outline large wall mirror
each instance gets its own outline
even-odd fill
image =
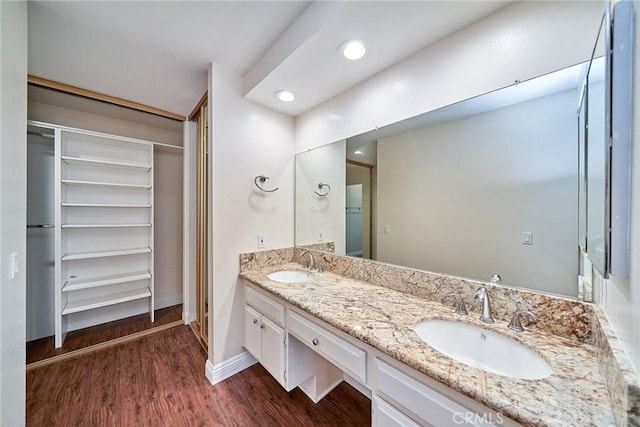
[[[577,299],[581,261],[593,257],[595,265],[606,258],[605,236],[607,219],[605,133],[605,80],[604,42],[596,27],[590,45],[598,40],[592,60],[411,118],[397,123],[296,155],[295,242],[297,246],[325,245],[336,253],[373,259],[393,264],[487,281],[495,274],[500,274],[503,284]],[[327,195],[317,191],[322,182],[332,189]]]
[[[588,64],[576,66],[471,99],[298,155],[296,161],[296,246],[334,242],[336,253],[367,257],[389,263],[487,281],[494,274],[500,274],[504,283],[565,295],[577,296],[578,256],[578,142],[577,109],[581,86]],[[328,182],[333,190],[326,197],[318,197],[313,190],[318,182]]]

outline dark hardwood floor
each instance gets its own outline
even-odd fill
[[[209,383],[204,374],[205,353],[188,326],[181,326],[147,336],[135,341],[33,370],[27,372],[27,426],[291,426],[370,426],[370,400],[344,382],[317,404],[313,404],[298,388],[288,393],[258,364],[214,386]]]
[[[143,314],[75,331],[69,332],[61,348],[55,349],[55,342],[53,336],[27,342],[26,346],[27,364],[43,360],[58,355],[121,337],[182,319],[182,304],[180,304],[155,311],[155,322],[151,323],[149,314]]]

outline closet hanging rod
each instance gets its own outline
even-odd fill
[[[27,134],[30,135],[43,137],[53,139],[55,138],[53,134],[46,134],[33,131],[27,131]]]
[[[27,226],[28,230],[30,228],[53,228],[55,227],[54,224],[28,224]]]

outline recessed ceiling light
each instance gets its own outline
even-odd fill
[[[360,150],[357,150],[353,152],[353,153],[357,155],[361,155],[364,153]]]
[[[347,59],[353,61],[357,60],[363,57],[366,53],[366,49],[364,45],[361,41],[357,40],[351,40],[342,44],[340,51],[343,56]]]
[[[275,95],[280,101],[285,102],[291,102],[295,100],[295,96],[292,92],[285,90],[281,90],[277,92],[276,91]]]

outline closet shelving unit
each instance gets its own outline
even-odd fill
[[[76,130],[55,129],[56,220],[55,236],[56,256],[55,344],[57,348],[63,345],[70,315],[136,300],[147,299],[150,318],[154,322],[154,278],[153,143],[144,141]]]

